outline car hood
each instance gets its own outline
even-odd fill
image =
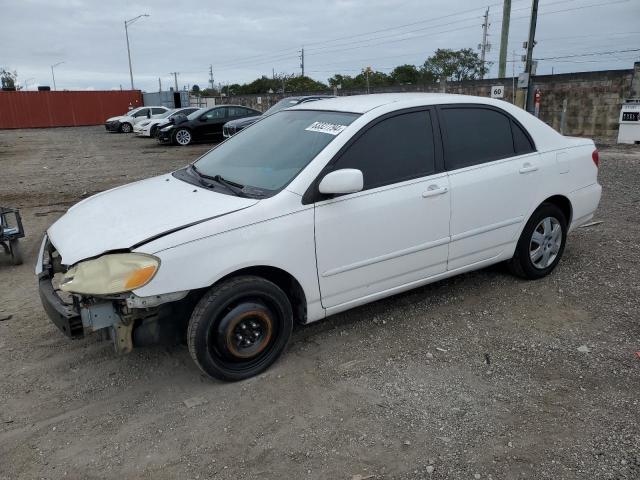
[[[81,260],[97,256],[106,252],[117,250],[125,250],[190,226],[244,209],[256,204],[259,200],[221,194],[192,185],[167,174],[115,188],[98,194],[82,201],[74,206],[48,229],[47,234],[60,255],[64,265],[72,265]]]
[[[260,115],[256,115],[258,116],[246,117],[230,121],[224,124],[226,125],[224,126],[238,128],[240,127],[243,128],[254,123],[263,117]]]
[[[125,119],[129,119],[133,118],[126,115],[120,115],[122,116],[117,116],[108,118],[105,122],[117,121],[121,121]]]

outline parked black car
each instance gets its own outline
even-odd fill
[[[187,116],[179,116],[174,119],[174,123],[161,128],[158,133],[158,141],[162,143],[175,144],[184,146],[197,141],[217,141],[222,139],[222,135],[223,125],[229,121],[232,120],[261,115],[260,111],[246,107],[234,105],[223,105],[210,108],[206,108],[198,110]]]
[[[281,100],[264,112],[261,117],[269,115],[283,109],[307,102],[336,97],[328,95],[314,95],[312,96],[308,96],[288,97]],[[226,139],[244,128],[254,123],[260,119],[260,117],[251,117],[235,120],[231,120],[223,126],[223,135]]]

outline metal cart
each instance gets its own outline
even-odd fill
[[[18,209],[12,208],[0,207],[0,244],[6,254],[11,256],[13,265],[19,265],[23,263],[22,255],[19,246],[19,239],[24,237],[24,231],[20,214]]]

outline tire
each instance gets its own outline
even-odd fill
[[[554,204],[544,203],[534,212],[528,221],[520,237],[513,257],[508,263],[508,267],[513,274],[523,278],[533,280],[542,278],[551,273],[559,262],[563,254],[566,242],[567,232],[567,220],[561,210]]]
[[[9,247],[12,261],[13,265],[21,265],[23,262],[23,258],[21,250],[19,244],[18,239],[14,239],[9,241]]]
[[[129,123],[126,122],[121,124],[119,129],[121,133],[131,133],[132,131],[132,125]]]
[[[158,129],[159,128],[155,125],[151,127],[150,132],[150,136],[151,138],[155,138],[157,135]]]
[[[292,307],[286,295],[277,285],[260,277],[252,276],[239,276],[225,281],[211,288],[196,305],[189,322],[187,337],[190,354],[197,365],[209,377],[225,381],[238,381],[252,377],[264,371],[277,360],[284,350],[290,338],[293,326]]]
[[[184,146],[189,145],[192,141],[192,134],[190,130],[185,128],[180,128],[174,133],[173,140],[177,145]]]

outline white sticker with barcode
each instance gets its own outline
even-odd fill
[[[310,131],[322,133],[326,133],[332,135],[337,135],[348,127],[344,125],[335,124],[324,122],[315,122],[305,129],[306,131]]]

